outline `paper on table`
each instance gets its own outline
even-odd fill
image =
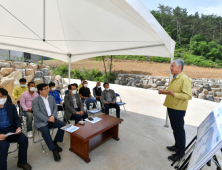
[[[86,119],[85,120],[94,124],[95,123],[99,122],[99,121],[103,119],[97,117],[93,117],[93,120],[91,122],[88,118]]]
[[[71,133],[79,129],[79,127],[71,125],[72,124],[69,124],[65,126],[61,128],[61,129]]]

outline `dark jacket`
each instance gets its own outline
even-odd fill
[[[10,96],[8,94],[7,97],[7,101],[5,102],[10,103],[12,104],[12,101]]]
[[[21,127],[21,121],[19,116],[18,115],[17,109],[16,108],[14,104],[9,103],[5,103],[6,108],[8,117],[12,126],[16,129],[19,127]]]
[[[98,88],[97,86],[93,88],[93,93],[94,97],[99,96],[101,96],[102,92],[101,88]]]
[[[66,94],[64,99],[65,109],[65,113],[68,120],[70,120],[70,119],[72,115],[72,114],[76,114],[76,109],[75,111],[74,106],[72,96],[70,92]],[[78,108],[82,111],[84,110],[83,108],[83,104],[78,94],[75,94],[76,99]]]

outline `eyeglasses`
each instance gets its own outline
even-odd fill
[[[7,97],[5,96],[0,96],[0,99],[5,98]]]
[[[48,88],[43,89],[41,90],[46,90],[46,91],[50,89]]]

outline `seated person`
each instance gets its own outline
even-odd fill
[[[96,100],[100,102],[101,108],[102,106],[102,104],[101,99],[100,101],[101,97],[101,93],[102,93],[101,87],[101,83],[99,82],[97,82],[96,87],[93,88],[93,94],[95,98],[96,96]],[[102,108],[102,112],[104,112],[104,109]]]
[[[58,106],[58,110],[56,111],[63,111],[62,105],[62,103],[63,105],[62,100],[59,93],[56,91],[55,92],[56,89],[55,84],[56,83],[53,82],[49,83],[49,90],[50,88],[49,95],[53,97],[54,97],[54,98],[56,102],[56,104],[61,104],[59,105]]]
[[[32,168],[27,162],[27,160],[28,138],[20,131],[21,129],[21,122],[19,117],[18,116],[17,110],[14,104],[8,103],[6,103],[8,93],[6,89],[0,88],[0,169],[3,170],[7,170],[7,162],[8,150],[11,142],[15,142],[18,143],[19,147],[18,152],[18,160],[17,167],[22,168],[25,170],[31,170]],[[7,137],[7,136],[4,135],[10,132],[14,132],[12,133],[18,132],[18,133]]]
[[[78,87],[78,91],[81,90],[79,89],[83,87],[83,82],[86,80],[83,78],[81,78],[81,82]]]
[[[109,115],[109,109],[111,108],[115,108],[116,110],[116,117],[119,118],[120,118],[120,108],[118,104],[116,104],[116,98],[115,91],[111,89],[109,89],[109,83],[104,83],[103,85],[105,89],[103,91],[101,96],[101,100],[103,104],[103,106],[105,109],[105,114]]]
[[[20,101],[21,106],[23,110],[24,115],[26,118],[26,123],[27,127],[28,137],[31,138],[33,137],[32,130],[33,111],[32,108],[32,102],[35,98],[39,96],[37,92],[35,92],[35,83],[33,82],[29,82],[28,85],[28,91],[25,92],[21,94]]]
[[[20,85],[15,87],[13,91],[13,95],[15,100],[16,100],[18,105],[20,106],[20,97],[22,93],[28,90],[28,86],[27,88],[26,83],[27,82],[25,78],[21,78],[20,81],[19,79]]]
[[[10,103],[12,103],[12,99],[11,99],[10,95],[7,95],[7,101],[5,102]],[[2,85],[0,85],[0,88],[2,88]]]
[[[80,99],[81,97],[83,104],[87,98],[92,97],[90,90],[88,87],[88,82],[86,81],[83,82],[83,86],[84,87],[80,88],[79,93]],[[87,105],[86,103],[87,110],[91,110],[89,108],[90,104],[89,102]],[[94,102],[93,104],[93,108],[97,107],[96,106]]]
[[[49,89],[47,84],[43,83],[38,85],[37,84],[37,89],[40,94],[39,96],[35,98],[32,102],[32,106],[34,118],[34,125],[36,129],[42,133],[42,137],[43,137],[49,149],[49,150],[53,152],[54,160],[58,162],[61,158],[59,152],[61,152],[62,148],[58,146],[57,142],[62,142],[63,140],[64,135],[64,131],[60,129],[62,127],[66,125],[66,124],[59,120],[56,115],[57,115],[57,106],[55,101],[53,97],[48,95],[49,93]],[[51,135],[50,134],[50,128],[58,128],[56,135],[53,142]]]
[[[78,85],[76,84],[70,84],[69,86],[68,84],[69,93],[67,94],[66,95],[64,99],[65,103],[65,113],[68,120],[75,120],[75,124],[77,124],[81,119],[85,120],[84,119],[88,118],[88,114],[84,112],[83,105],[83,104],[78,94],[76,94]]]

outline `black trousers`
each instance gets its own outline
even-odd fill
[[[55,149],[54,142],[62,142],[63,140],[64,134],[64,130],[59,129],[67,124],[65,124],[65,123],[57,119],[55,119],[55,123],[51,122],[48,122],[48,125],[41,127],[38,129],[42,134],[42,136],[44,139],[50,151],[54,150]],[[56,135],[54,139],[54,141],[53,143],[52,138],[50,134],[50,130],[49,129],[51,128],[58,128]]]
[[[85,111],[83,115],[76,114],[72,114],[71,118],[69,119],[71,120],[75,120],[75,124],[76,124],[83,119],[83,120],[89,117],[88,116],[88,115]],[[80,109],[78,108],[74,109],[77,111],[80,111]]]
[[[111,108],[115,108],[116,110],[116,117],[119,118],[120,118],[120,108],[118,104],[116,103],[114,104],[106,104],[104,105],[105,109],[105,114],[109,115],[109,109]]]
[[[0,141],[0,170],[7,170],[7,164],[8,150],[11,142],[15,142],[19,144],[18,155],[18,162],[19,162],[23,164],[27,163],[27,156],[28,142],[28,138],[22,133],[16,135],[12,135],[8,137],[4,140]],[[7,127],[9,128],[2,129],[0,130],[0,134],[7,134],[9,132],[14,132],[17,130],[13,127]]]
[[[184,126],[184,117],[186,113],[186,111],[176,110],[168,108],[167,109],[170,121],[174,136],[175,141],[175,145],[177,149],[176,156],[177,156],[185,149],[186,143],[186,138]]]
[[[58,106],[58,110],[56,111],[63,111],[63,107],[59,105]]]
[[[17,101],[17,105],[19,106],[19,117],[21,114],[20,105],[20,101]],[[21,121],[23,121],[22,119]]]

